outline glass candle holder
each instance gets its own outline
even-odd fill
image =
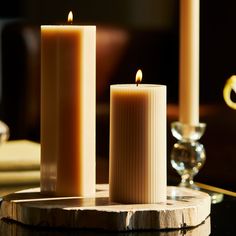
[[[197,125],[193,125],[183,124],[180,122],[172,122],[171,125],[171,130],[172,134],[178,141],[175,143],[171,152],[171,165],[177,172],[181,177],[181,181],[179,186],[184,187],[191,188],[197,190],[201,190],[207,192],[211,197],[213,203],[221,202],[223,198],[223,194],[212,192],[204,189],[200,189],[194,182],[193,178],[197,174],[204,164],[206,159],[206,155],[204,146],[198,141],[204,133],[206,128],[206,123],[200,123]]]
[[[179,122],[172,122],[171,127],[172,135],[179,141],[174,144],[171,154],[171,163],[172,167],[176,170],[181,177],[181,181],[180,186],[185,187],[193,188],[194,189],[199,189],[194,183],[193,178],[199,171],[205,162],[206,157],[205,152],[204,146],[200,143],[198,141],[204,133],[207,124],[201,123],[195,126],[191,125],[183,124]]]

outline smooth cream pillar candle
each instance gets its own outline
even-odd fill
[[[110,200],[115,202],[126,203],[151,203],[164,202],[166,199],[166,112],[166,86],[160,85],[140,84],[137,86],[134,84],[127,84],[125,85],[111,85],[110,92],[110,171],[109,176]]]
[[[179,119],[181,123],[193,125],[197,125],[199,122],[199,44],[200,4],[200,0],[181,0],[180,3],[180,74],[179,97],[180,101]]]
[[[85,196],[94,195],[95,191],[95,88],[96,26],[63,25],[58,26],[41,26],[41,191],[57,195],[70,196]]]

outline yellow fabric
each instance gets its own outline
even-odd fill
[[[5,143],[0,145],[0,172],[4,171],[31,170],[39,170],[40,168],[40,144],[33,142],[25,140],[19,140],[15,141],[9,141]]]
[[[15,185],[20,185],[35,184],[39,184],[40,180],[40,171],[38,170],[29,170],[27,171],[8,171],[0,172],[0,186]]]

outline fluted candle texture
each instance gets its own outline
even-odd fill
[[[128,84],[129,85],[111,85],[110,92],[110,171],[109,175],[110,193],[110,200],[115,202],[126,203],[151,203],[164,202],[166,199],[166,112],[166,86],[162,85],[149,85],[141,84],[137,86]]]

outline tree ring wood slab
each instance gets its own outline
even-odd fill
[[[101,184],[96,186],[96,197],[87,198],[75,197],[51,197],[40,194],[40,188],[29,189],[11,194],[4,197],[1,206],[1,218],[10,219],[28,225],[39,226],[56,227],[83,228],[125,231],[134,230],[163,229],[176,229],[196,226],[202,223],[210,214],[211,200],[209,194],[186,188],[167,186],[167,200],[165,203],[151,204],[121,204],[108,201],[108,184]]]

